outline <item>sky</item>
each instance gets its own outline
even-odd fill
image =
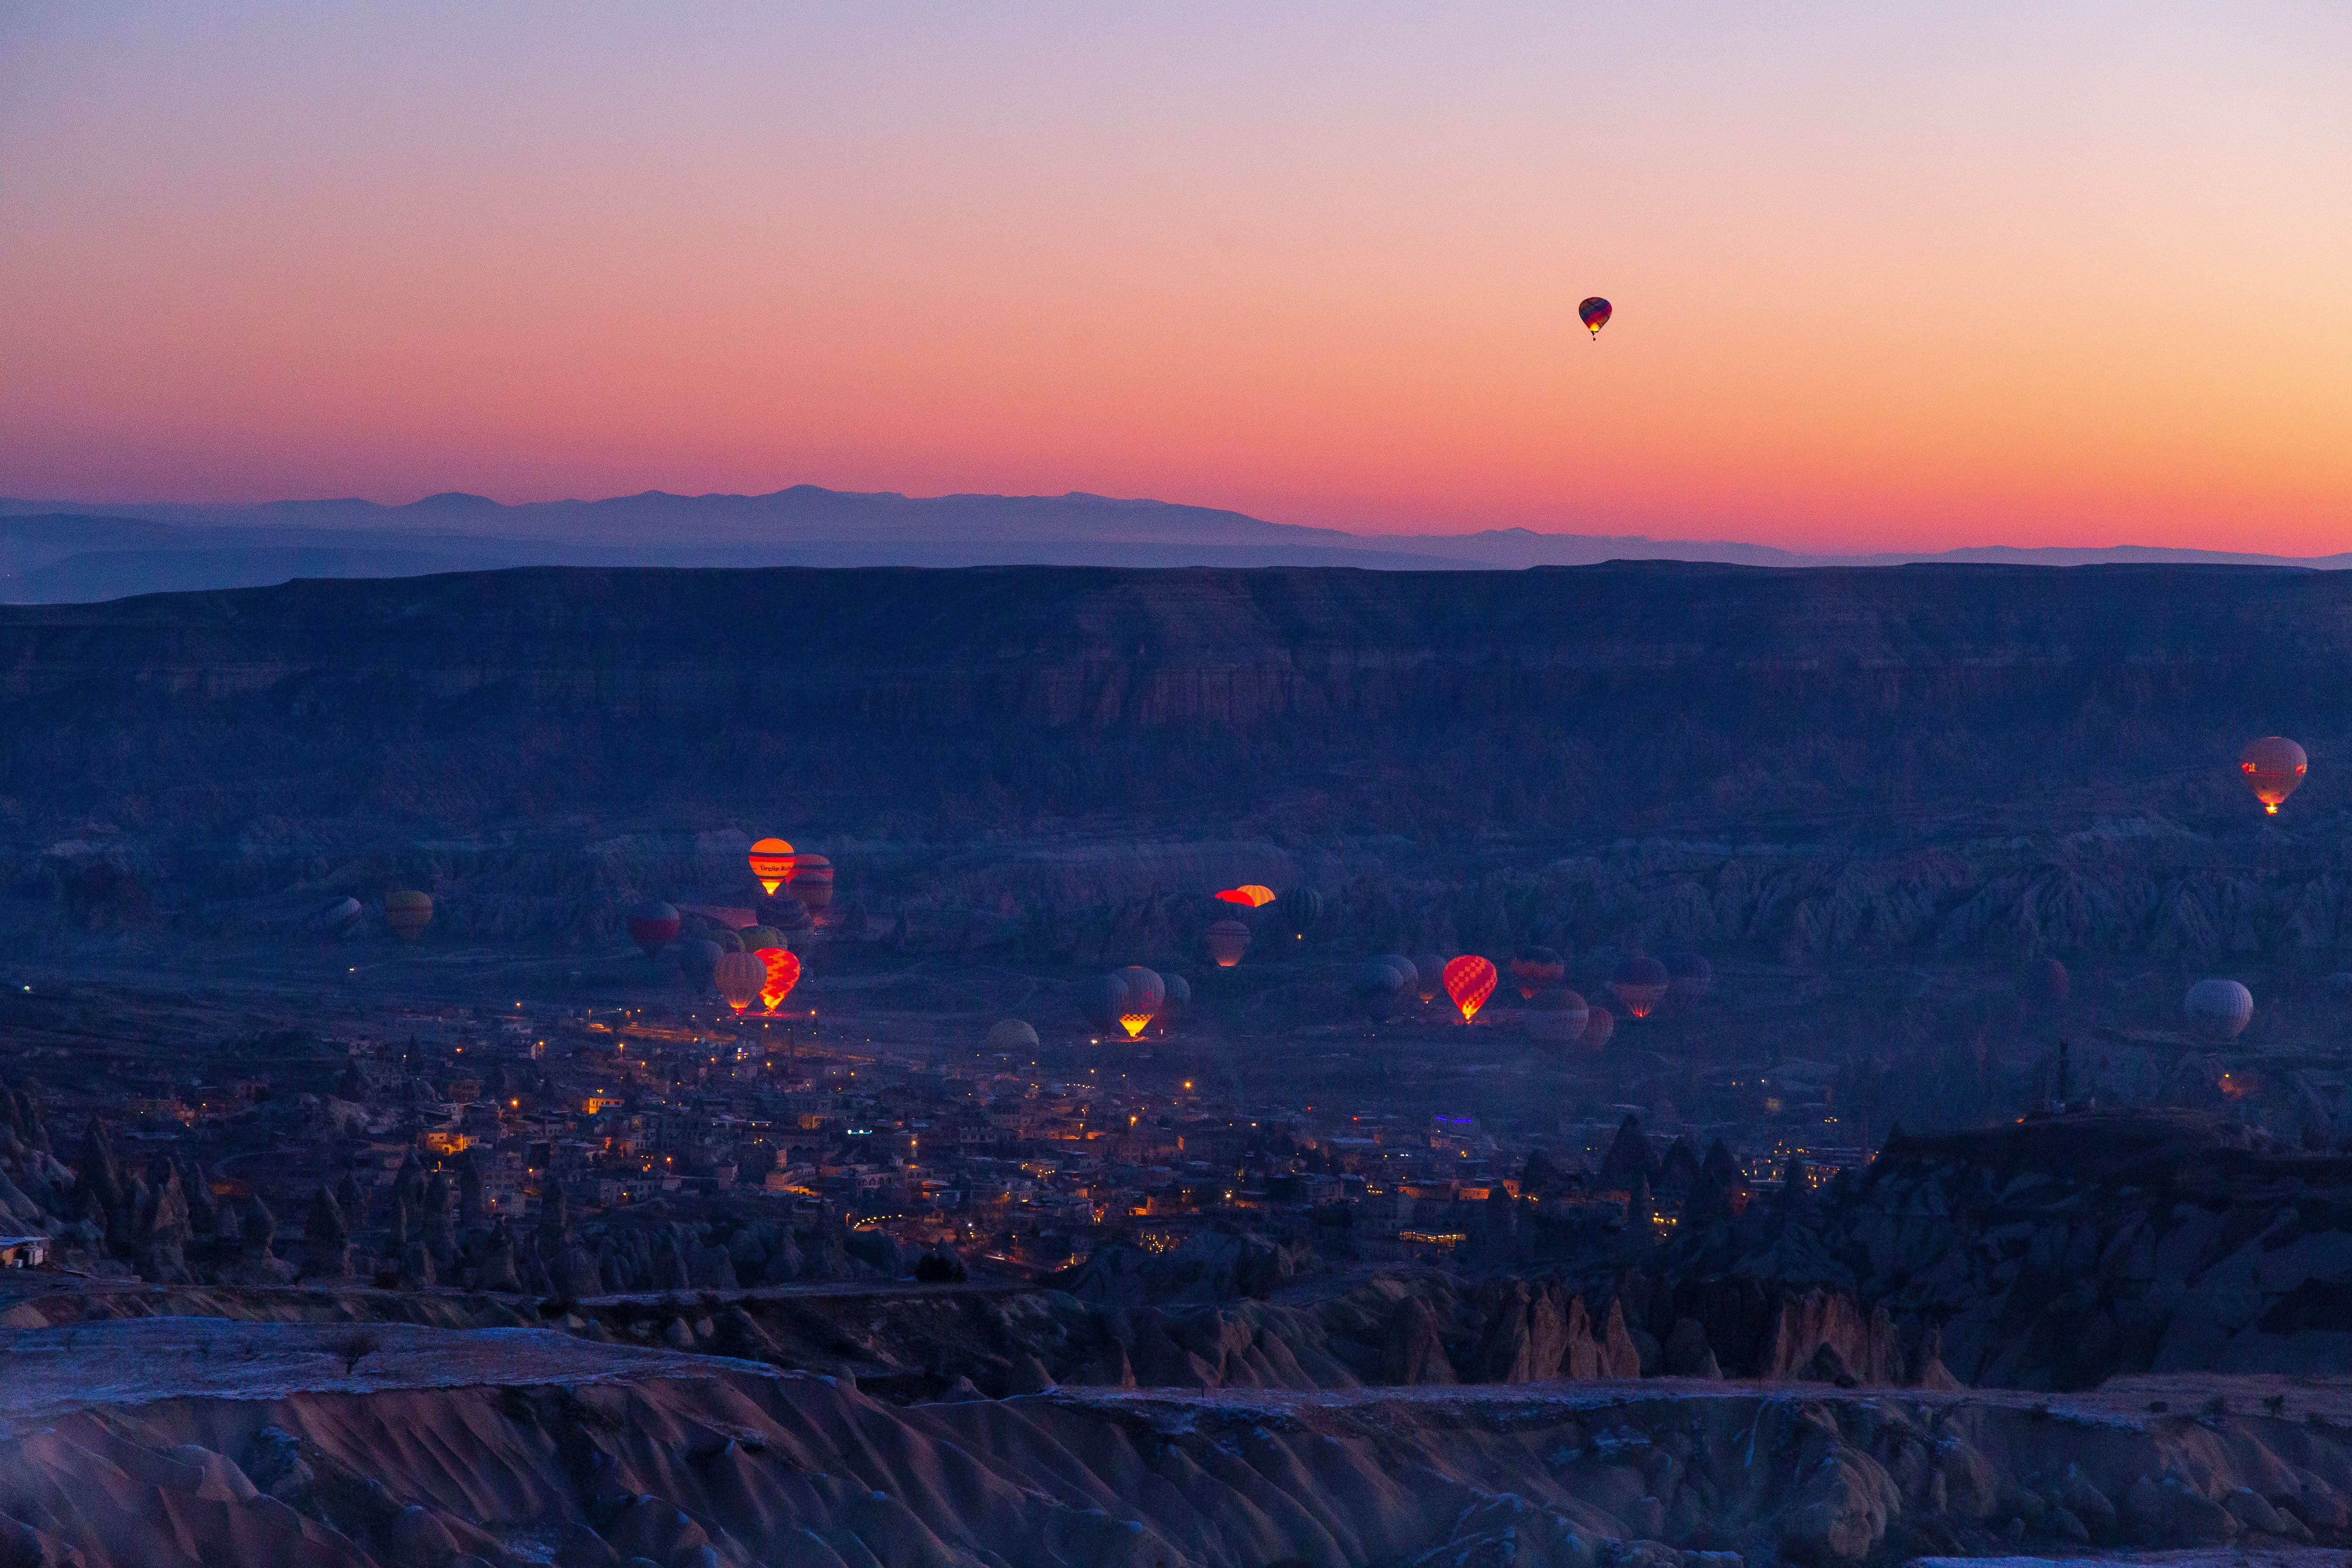
[[[237,500],[470,490],[506,500],[784,488],[1145,495],[1365,532],[1494,528],[1759,541],[1808,551],[2132,543],[2312,554],[2352,548],[2352,5],[2308,3],[1640,4],[797,4],[15,0],[0,15],[0,494],[85,500]],[[1591,293],[1617,307],[1597,342],[1574,317]]]

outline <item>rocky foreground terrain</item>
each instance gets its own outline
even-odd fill
[[[1661,1382],[1248,1395],[1051,1390],[1023,1398],[886,1405],[843,1381],[660,1351],[592,1345],[545,1331],[384,1328],[362,1343],[329,1329],[166,1318],[20,1333],[0,1380],[0,1481],[13,1563],[474,1564],[1639,1564],[1701,1568],[1744,1559],[1833,1565],[1935,1552],[2203,1545],[2290,1547],[2352,1541],[2352,1390],[2340,1383],[2162,1378],[2057,1397]]]

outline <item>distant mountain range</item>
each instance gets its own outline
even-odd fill
[[[1647,558],[1790,568],[1938,562],[2070,565],[2124,563],[2226,563],[2334,570],[2352,565],[2352,553],[2310,558],[2139,547],[2017,549],[1992,545],[1932,553],[1815,555],[1738,542],[1543,533],[1515,528],[1456,534],[1377,535],[1269,522],[1231,510],[1087,494],[1039,497],[839,492],[804,484],[762,496],[643,494],[603,500],[507,504],[453,491],[399,507],[351,499],[247,505],[103,504],[0,499],[0,603],[80,603],[158,592],[265,585],[299,577],[385,577],[534,565],[719,567],[1028,564],[1168,567],[1341,566],[1384,570],[1507,570]]]

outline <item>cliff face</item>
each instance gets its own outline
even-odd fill
[[[93,858],[204,899],[430,880],[446,899],[440,931],[582,938],[610,934],[610,910],[634,893],[739,874],[735,834],[786,804],[797,829],[844,847],[843,895],[959,900],[1034,934],[1038,905],[1131,900],[1172,884],[1159,871],[1007,870],[1004,847],[1025,835],[1221,843],[1220,875],[1285,866],[1328,886],[1373,860],[1401,879],[1476,871],[1469,847],[1507,846],[1520,881],[1478,889],[1428,932],[1381,912],[1426,897],[1398,889],[1337,906],[1333,928],[1400,942],[1544,940],[1614,936],[1759,945],[1800,960],[1843,951],[2239,952],[2352,941],[2352,885],[2330,757],[2352,744],[2352,575],[2254,569],[1930,567],[1783,572],[1654,563],[1506,574],[1082,569],[652,571],[537,569],[0,610],[0,835],[62,903]],[[2231,772],[2244,739],[2292,731],[2318,760],[2286,818],[2263,825]],[[1152,941],[1186,944],[1198,933],[1148,912],[1125,917]]]
[[[1126,1568],[1447,1562],[1471,1568],[1723,1568],[1730,1552],[1829,1568],[1937,1552],[2342,1543],[2352,1482],[2340,1389],[2178,1383],[2052,1398],[1662,1384],[1250,1395],[1064,1393],[891,1408],[830,1379],[773,1374],[740,1363],[579,1344],[551,1334],[385,1328],[361,1355],[345,1331],[159,1320],[24,1335],[0,1403],[1,1528],[14,1562],[163,1564],[205,1563],[614,1565],[639,1559],[682,1568],[891,1563],[956,1568],[1063,1562]]]
[[[1852,1293],[1913,1344],[1931,1345],[1950,1372],[1972,1384],[2085,1389],[2110,1378],[2189,1371],[2328,1375],[2352,1362],[2352,1159],[2292,1148],[2217,1115],[2181,1110],[2072,1115],[1890,1142],[1864,1179],[1821,1202],[1776,1190],[1759,1195],[1738,1218],[1677,1240],[1660,1258],[1659,1304],[1638,1315],[1654,1331],[1744,1282],[1768,1279],[1783,1289]]]
[[[1649,563],[1499,574],[1016,568],[717,571],[535,569],[399,580],[301,581],[279,587],[0,611],[7,692],[16,700],[75,692],[112,701],[159,691],[208,700],[304,684],[319,697],[369,689],[429,702],[499,690],[569,712],[719,717],[786,727],[812,721],[1019,721],[1052,727],[1259,725],[1528,713],[1628,694],[1750,721],[1765,698],[1819,704],[1825,723],[1915,708],[2006,709],[2018,722],[2069,715],[2087,700],[2121,709],[2275,702],[2323,695],[2352,639],[2352,584],[2338,574],[2219,567],[1925,567],[1790,572]]]

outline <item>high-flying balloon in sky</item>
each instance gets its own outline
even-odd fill
[[[1578,307],[1579,319],[1595,340],[1612,317],[1613,308],[1608,300],[1598,297],[1591,297],[1582,300]]]

